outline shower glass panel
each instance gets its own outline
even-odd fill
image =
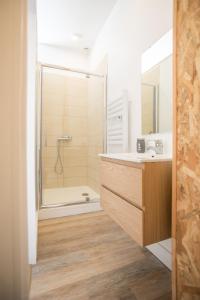
[[[103,126],[104,104],[104,77],[88,76],[80,73],[42,67],[42,78],[41,82],[42,86],[42,116],[41,137],[42,153],[41,157],[42,171],[42,207],[69,205],[99,201],[99,160],[98,153],[103,153],[103,142],[104,130]]]

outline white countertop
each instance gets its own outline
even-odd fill
[[[112,154],[99,154],[100,157],[112,159],[127,161],[132,162],[138,163],[149,162],[169,161],[172,161],[172,157],[168,156],[170,155],[163,154],[159,154],[143,153],[116,153]]]

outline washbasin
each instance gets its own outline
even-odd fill
[[[132,152],[134,153],[118,153],[110,154],[112,153],[103,154],[99,154],[100,157],[104,157],[106,158],[122,160],[136,162],[136,163],[147,162],[166,161],[171,161],[172,159],[172,157],[168,155],[164,154],[160,154],[144,153],[138,153]]]

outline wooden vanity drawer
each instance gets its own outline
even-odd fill
[[[131,167],[124,165],[102,160],[101,163],[101,184],[120,196],[125,199],[139,207],[143,207],[142,194],[142,169],[136,168]]]
[[[112,218],[135,240],[138,244],[143,245],[143,211],[142,211],[113,193],[103,187],[101,187],[101,204],[103,208],[110,216]]]
[[[156,162],[148,162],[137,164],[124,161],[117,162],[115,160],[101,159],[101,203],[103,208],[133,239],[141,245],[144,246],[152,244],[168,238],[171,236],[171,210],[172,182],[172,165],[170,161]]]

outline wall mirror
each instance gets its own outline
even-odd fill
[[[171,30],[166,34],[142,55],[142,65],[141,88],[141,106],[142,128],[142,134],[161,133],[167,132],[171,132],[172,128],[172,59],[172,32]]]

